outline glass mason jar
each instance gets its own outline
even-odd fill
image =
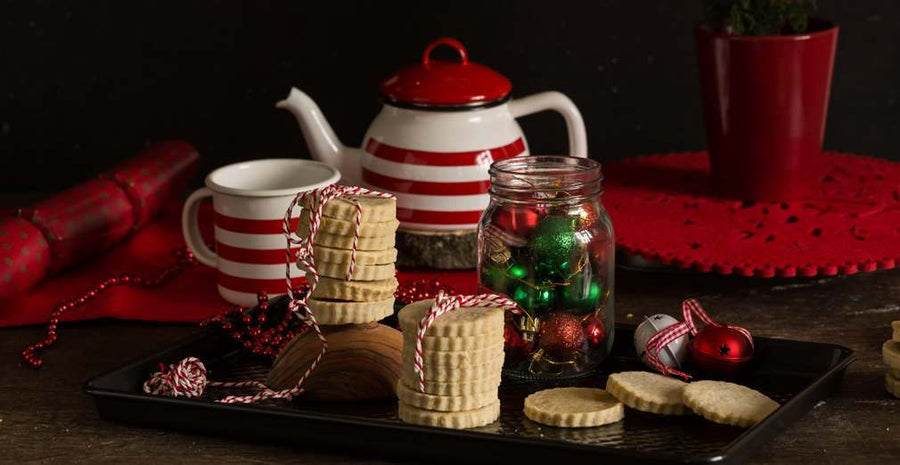
[[[503,375],[525,379],[554,379],[575,377],[590,374],[608,354],[612,346],[614,325],[614,235],[611,221],[601,202],[602,193],[600,163],[589,159],[561,156],[528,156],[506,159],[493,163],[490,169],[490,204],[482,216],[478,231],[478,270],[480,291],[503,294],[515,300],[524,314],[516,315],[508,312],[504,335],[506,347]]]

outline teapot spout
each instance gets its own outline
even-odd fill
[[[317,104],[305,93],[296,88],[292,88],[287,98],[276,103],[276,108],[285,109],[293,114],[301,128],[304,137],[313,159],[321,161],[339,170],[342,176],[342,183],[349,184],[359,184],[359,157],[349,153],[358,151],[344,146],[336,135]]]

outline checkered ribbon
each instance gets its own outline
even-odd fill
[[[496,294],[462,295],[449,296],[442,289],[436,296],[432,305],[426,314],[418,323],[416,337],[416,344],[414,358],[414,371],[418,378],[418,388],[420,392],[425,392],[425,373],[423,343],[426,332],[436,319],[447,313],[459,310],[460,308],[475,307],[501,308],[517,315],[523,315],[524,313],[513,300]]]
[[[646,343],[646,362],[660,372],[667,375],[674,375],[686,380],[692,379],[689,374],[667,366],[661,362],[658,356],[659,352],[671,343],[686,335],[695,336],[699,331],[694,320],[695,315],[705,325],[709,326],[722,327],[733,329],[744,335],[752,346],[753,340],[749,331],[742,327],[717,322],[710,317],[696,299],[688,299],[683,301],[682,308],[683,321],[667,327],[653,335]]]

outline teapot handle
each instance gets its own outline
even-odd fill
[[[550,110],[560,113],[564,117],[567,127],[570,156],[587,157],[587,148],[586,131],[581,113],[572,101],[565,95],[556,91],[548,91],[513,100],[509,104],[509,110],[515,118],[543,111]]]

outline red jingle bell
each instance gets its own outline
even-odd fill
[[[707,376],[733,377],[739,373],[753,357],[754,351],[753,343],[749,336],[734,328],[723,326],[708,325],[698,332],[689,345],[691,359],[699,372]]]

